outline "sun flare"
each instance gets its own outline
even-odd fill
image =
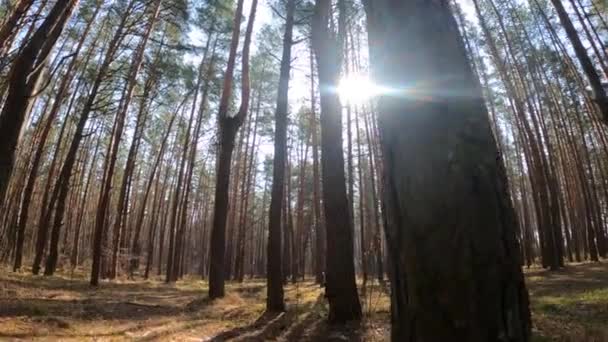
[[[340,81],[337,88],[337,92],[343,104],[358,105],[363,104],[381,93],[382,93],[382,88],[376,84],[365,75],[361,74],[350,74],[343,77]]]

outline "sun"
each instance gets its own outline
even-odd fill
[[[337,92],[342,103],[346,105],[360,105],[365,103],[376,96],[383,92],[382,91],[381,87],[377,85],[365,75],[361,74],[347,74],[340,81],[337,88]]]

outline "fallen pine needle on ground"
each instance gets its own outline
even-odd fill
[[[387,341],[390,336],[390,305],[387,284],[368,284],[360,289],[365,318],[361,323],[335,327],[326,325],[327,305],[321,288],[311,280],[286,285],[285,292],[287,312],[279,314],[264,314],[266,289],[264,279],[251,279],[242,283],[234,282],[228,284],[225,298],[214,301],[206,300],[207,282],[188,277],[174,284],[166,284],[158,279],[144,281],[121,279],[111,282],[104,282],[97,288],[90,288],[84,272],[64,273],[52,277],[34,276],[29,273],[13,273],[6,269],[0,269],[0,340],[75,341],[290,341]],[[534,324],[534,341],[608,341],[608,263],[569,264],[563,271],[551,272],[535,268],[526,271]]]

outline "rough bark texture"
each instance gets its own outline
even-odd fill
[[[445,1],[407,1],[369,0],[365,2],[370,29],[371,57],[375,79],[384,85],[394,87],[396,92],[382,97],[379,102],[379,126],[384,159],[386,205],[388,220],[386,230],[390,262],[393,341],[529,341],[531,328],[528,296],[520,266],[516,218],[508,196],[506,177],[490,127],[479,86],[468,63],[458,30]]]

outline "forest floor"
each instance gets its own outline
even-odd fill
[[[47,277],[33,276],[28,273],[13,274],[6,268],[0,268],[0,340],[120,341],[125,340],[161,341],[385,341],[389,339],[389,302],[387,289],[377,284],[368,285],[362,299],[366,319],[361,324],[330,328],[325,322],[327,305],[321,289],[311,281],[286,286],[287,313],[274,316],[264,315],[265,299],[265,280],[249,280],[242,284],[228,283],[226,298],[212,302],[205,299],[207,284],[193,277],[168,286],[159,280],[133,281],[123,279],[110,283],[104,283],[97,289],[90,288],[83,272]],[[608,261],[600,264],[569,265],[565,270],[553,273],[538,269],[526,271],[533,313],[535,341],[608,341]]]

